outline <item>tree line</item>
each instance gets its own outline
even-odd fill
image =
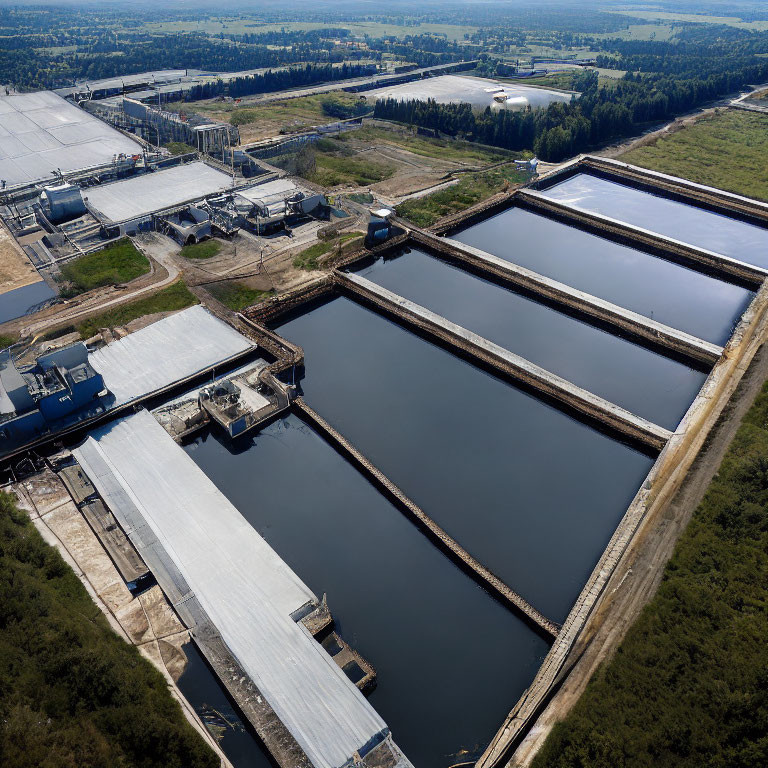
[[[514,112],[490,107],[478,112],[467,104],[439,104],[433,101],[401,101],[389,99],[376,102],[375,117],[427,128],[511,150],[531,150],[544,160],[556,162],[594,147],[637,131],[638,127],[651,122],[665,120],[752,83],[768,80],[768,60],[751,57],[738,69],[720,67],[704,76],[680,77],[662,74],[628,74],[611,87],[600,86],[596,73],[586,72],[574,80],[574,88],[582,94],[570,103],[554,103],[545,109]]]

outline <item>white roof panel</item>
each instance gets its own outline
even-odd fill
[[[290,613],[314,596],[299,579],[148,412],[143,411],[96,430],[74,454],[119,521],[126,504],[138,511],[218,630],[230,650],[316,768],[340,768],[351,763],[356,752],[387,728],[383,720],[305,627],[291,619]]]
[[[0,164],[0,177],[10,186],[36,181],[43,181],[52,177],[54,169],[70,172],[109,163],[115,154],[136,154],[141,150],[138,144],[85,111],[50,91],[0,97],[0,135],[3,147],[0,151],[0,158],[15,157],[17,162],[10,164]]]
[[[128,221],[164,209],[201,199],[207,195],[220,192],[233,186],[231,177],[201,162],[193,162],[167,169],[132,177],[121,181],[90,188],[85,193],[89,204],[105,218],[116,223]]]
[[[105,346],[89,355],[90,364],[103,376],[105,385],[116,398],[116,407],[164,388],[229,359],[255,346],[250,340],[200,306],[194,306],[165,318]]]

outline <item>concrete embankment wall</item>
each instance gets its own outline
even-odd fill
[[[409,326],[415,327],[429,337],[459,350],[469,357],[522,384],[559,402],[580,415],[596,422],[625,438],[657,451],[662,449],[671,435],[670,431],[637,416],[533,364],[521,357],[459,326],[415,303],[407,300],[358,275],[336,272],[336,279],[339,286],[349,293]]]
[[[707,365],[714,365],[722,353],[721,347],[581,291],[481,250],[447,238],[441,238],[423,230],[414,229],[409,233],[411,242],[429,250],[432,254],[468,269],[474,273],[553,304],[558,308],[563,308],[585,318],[665,352]]]
[[[593,635],[596,628],[592,623],[602,621],[605,614],[601,606],[611,598],[606,588],[614,573],[619,572],[634,543],[645,527],[655,524],[678,489],[758,349],[768,338],[768,280],[756,295],[726,347],[723,355],[650,471],[645,481],[630,505],[584,587],[533,682],[513,708],[477,764],[476,768],[494,768],[506,764],[552,696],[578,660],[574,655],[575,646],[582,637]],[[539,747],[543,743],[546,733],[531,735]],[[527,756],[536,750],[528,745]],[[511,765],[519,764],[513,759]]]

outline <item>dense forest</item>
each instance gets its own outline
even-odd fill
[[[102,768],[106,766],[141,766],[145,768],[218,768],[220,761],[187,722],[159,672],[130,645],[120,638],[111,628],[78,579],[56,550],[44,542],[25,513],[17,510],[11,496],[0,491],[0,698],[0,764],[5,768]]]
[[[377,102],[375,117],[438,130],[452,136],[458,136],[513,150],[531,149],[544,160],[558,161],[637,131],[647,124],[668,119],[735,91],[749,84],[768,80],[768,58],[752,54],[742,55],[741,37],[734,40],[681,49],[670,55],[666,44],[646,42],[624,47],[626,58],[612,59],[610,63],[628,70],[624,78],[609,85],[600,84],[596,73],[586,72],[574,80],[574,88],[582,95],[568,104],[557,103],[536,112],[512,112],[488,108],[482,112],[473,111],[468,104],[438,104],[434,102],[399,102],[393,99]],[[755,48],[768,52],[768,34],[753,36],[761,41]],[[633,71],[637,56],[646,57],[644,72]]]
[[[532,765],[536,768],[765,768],[768,759],[768,383],[744,420],[704,499],[681,538],[663,576],[659,591],[628,633],[611,662],[600,668],[566,720],[556,726]]]

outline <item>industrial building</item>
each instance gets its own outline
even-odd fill
[[[103,378],[91,365],[85,344],[79,343],[38,357],[34,366],[20,371],[16,366],[9,350],[0,353],[0,439],[7,446],[21,445],[70,423],[105,412],[107,392]]]
[[[223,365],[254,352],[253,343],[198,305],[156,322],[119,340],[98,348],[89,348],[80,342],[38,357],[32,366],[22,367],[15,362],[10,349],[0,352],[0,458],[13,453],[43,438],[51,438],[78,423],[88,421],[157,393],[219,365]],[[196,340],[192,348],[189,343],[190,338]]]
[[[380,88],[365,95],[372,103],[379,100],[394,99],[401,101],[422,101],[433,100],[441,104],[470,103],[475,109],[484,109],[488,107],[494,110],[505,109],[515,111],[544,108],[553,103],[568,103],[581,94],[571,91],[560,91],[511,83],[503,83],[483,78],[455,75],[443,75],[391,87]]]

